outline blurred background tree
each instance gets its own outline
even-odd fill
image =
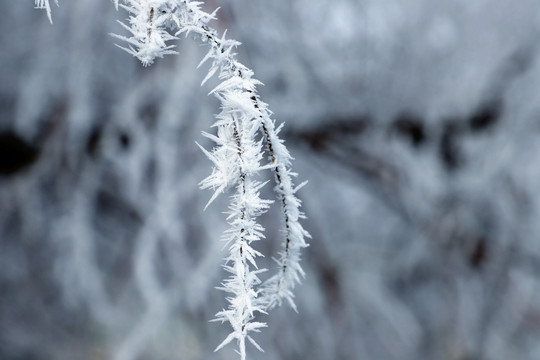
[[[283,306],[268,318],[269,327],[256,339],[266,351],[258,359],[488,360],[540,358],[540,250],[539,246],[540,166],[540,64],[537,44],[540,36],[540,6],[535,0],[445,0],[379,0],[289,1],[233,0],[207,2],[208,10],[221,5],[217,27],[243,43],[238,55],[266,85],[259,90],[279,121],[286,122],[286,140],[301,178],[311,181],[300,195],[309,218],[304,224],[313,237],[302,262],[308,276],[295,294],[300,315]],[[107,1],[77,0],[53,9],[54,26],[28,1],[3,1],[0,31],[0,359],[229,359],[236,356],[232,348],[212,353],[228,329],[207,323],[226,303],[215,289],[224,275],[221,264],[224,251],[218,239],[226,225],[220,212],[227,200],[202,212],[210,194],[198,190],[198,183],[208,174],[209,164],[194,142],[206,143],[199,131],[208,129],[219,106],[199,85],[206,72],[194,70],[206,50],[190,40],[179,43],[180,55],[159,60],[152,68],[141,68],[136,59],[118,50],[108,33],[120,31],[115,19],[124,17]],[[268,240],[260,244],[264,253],[277,253],[279,213],[267,217]]]

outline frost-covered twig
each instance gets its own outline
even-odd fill
[[[225,130],[220,134],[226,134],[225,141],[230,140],[231,130],[236,149],[232,146],[233,152],[226,143],[213,151],[217,153],[224,151],[232,156],[224,162],[234,166],[239,172],[235,182],[237,182],[235,195],[233,195],[228,217],[231,228],[225,232],[224,240],[229,244],[230,254],[226,261],[225,268],[231,275],[222,285],[221,290],[233,294],[228,299],[230,304],[228,308],[216,314],[216,320],[230,323],[233,329],[229,336],[215,349],[218,350],[234,339],[238,340],[241,358],[245,360],[245,342],[246,338],[261,350],[248,333],[252,330],[256,332],[262,327],[266,327],[265,323],[252,321],[256,312],[265,313],[264,304],[259,298],[255,287],[261,283],[257,275],[265,269],[252,271],[257,268],[255,257],[263,255],[251,247],[251,243],[264,237],[264,228],[255,220],[268,208],[270,201],[262,200],[259,196],[259,189],[265,184],[253,180],[253,174],[259,170],[260,152],[248,150],[255,150],[261,145],[254,142],[252,129],[241,129],[240,126],[248,127],[252,125],[245,119],[241,122],[237,121],[233,115],[227,114],[230,110],[225,107],[222,112],[225,117],[230,117],[221,125]],[[212,175],[203,182],[204,187],[220,187],[222,182]],[[214,154],[207,153],[209,157],[215,161]]]
[[[267,105],[258,96],[256,86],[261,83],[253,77],[253,72],[235,59],[233,51],[240,43],[217,34],[208,24],[215,16],[217,10],[210,14],[201,10],[202,2],[187,0],[125,0],[119,5],[130,13],[128,24],[120,23],[131,36],[112,35],[128,44],[120,47],[139,59],[146,66],[151,65],[156,57],[177,53],[169,42],[181,35],[195,35],[210,47],[200,66],[210,60],[211,66],[202,84],[216,74],[222,82],[210,92],[218,98],[221,104],[221,111],[214,125],[217,129],[217,135],[203,134],[215,142],[216,146],[210,151],[202,149],[214,164],[212,174],[201,182],[201,187],[214,189],[209,204],[221,193],[234,188],[228,214],[229,229],[223,234],[230,251],[223,268],[231,274],[222,284],[221,289],[230,294],[228,308],[217,313],[215,320],[230,323],[233,330],[216,350],[236,339],[242,360],[246,358],[245,345],[246,339],[262,351],[249,334],[267,325],[254,320],[257,313],[264,313],[281,304],[285,298],[296,311],[292,290],[304,274],[300,265],[300,250],[307,246],[305,238],[309,236],[298,220],[304,217],[300,209],[300,202],[295,193],[304,183],[295,188],[292,179],[296,174],[291,171],[291,156],[278,135],[281,127],[276,128]],[[271,169],[276,184],[274,188],[282,210],[284,239],[277,273],[262,284],[258,275],[266,269],[259,269],[255,259],[263,255],[252,247],[253,243],[264,238],[264,229],[258,221],[259,216],[266,212],[272,201],[261,199],[259,192],[265,183],[256,179],[264,169]],[[35,0],[36,7],[45,9],[52,23],[49,0]],[[261,165],[266,154],[269,162]],[[118,0],[114,0],[115,7],[119,6]]]
[[[123,27],[131,33],[130,37],[113,34],[112,35],[128,43],[128,47],[118,46],[136,57],[146,66],[151,65],[156,57],[161,57],[167,54],[177,54],[173,49],[174,45],[166,45],[167,41],[177,39],[166,30],[174,27],[178,25],[175,13],[176,7],[175,1],[165,0],[126,0],[124,4],[119,5],[131,14],[129,18],[129,26],[119,21]]]
[[[223,236],[229,247],[230,252],[224,268],[231,274],[220,289],[232,294],[228,299],[230,307],[216,314],[216,320],[230,322],[233,331],[218,347],[216,351],[234,339],[238,340],[240,357],[245,360],[245,338],[261,349],[248,334],[267,325],[253,320],[256,313],[264,313],[286,299],[294,309],[292,289],[304,274],[299,264],[301,248],[306,247],[305,237],[309,236],[298,221],[304,216],[299,210],[300,202],[296,197],[292,177],[296,175],[290,169],[290,155],[279,137],[267,105],[258,98],[256,87],[261,83],[253,78],[253,72],[235,59],[234,49],[239,43],[224,36],[218,37],[217,32],[207,25],[215,17],[215,13],[209,14],[201,10],[201,2],[185,0],[127,0],[124,8],[130,11],[129,26],[123,25],[131,32],[131,37],[115,36],[129,43],[125,50],[140,59],[144,66],[151,64],[155,58],[174,52],[167,42],[182,34],[188,35],[193,34],[209,45],[209,51],[199,65],[211,60],[211,65],[203,84],[216,73],[222,82],[210,92],[221,101],[221,112],[216,119],[217,135],[203,134],[217,143],[212,151],[203,150],[215,165],[212,174],[201,182],[201,187],[214,189],[214,193],[209,202],[228,189],[234,188],[228,219],[231,228]],[[255,260],[261,254],[250,245],[264,237],[264,229],[256,220],[269,206],[270,202],[259,197],[259,189],[264,185],[255,178],[262,169],[272,169],[276,183],[275,190],[282,208],[284,241],[277,274],[261,285],[257,275],[265,269],[258,269]],[[261,165],[265,149],[270,163]]]
[[[130,13],[129,24],[120,23],[132,34],[128,37],[114,35],[129,44],[122,48],[139,59],[146,66],[152,64],[155,58],[175,52],[169,42],[180,35],[195,35],[209,45],[209,51],[200,64],[211,61],[210,69],[202,84],[217,73],[221,83],[211,91],[221,102],[221,111],[214,126],[217,130],[217,135],[203,134],[217,144],[211,151],[203,150],[214,164],[213,173],[201,182],[201,187],[215,190],[209,204],[220,194],[230,189],[234,189],[228,214],[229,230],[223,235],[230,252],[224,266],[230,277],[223,282],[221,289],[231,294],[228,298],[229,304],[227,309],[217,313],[216,320],[230,323],[233,330],[216,350],[236,339],[238,343],[241,358],[245,359],[245,339],[249,340],[261,350],[250,336],[249,332],[256,332],[267,324],[254,321],[256,313],[263,313],[287,300],[296,311],[291,290],[304,274],[299,264],[301,249],[307,246],[305,240],[309,235],[303,228],[299,221],[303,216],[299,209],[300,203],[295,194],[299,187],[295,188],[292,179],[296,174],[291,171],[291,157],[279,136],[267,104],[261,101],[255,87],[261,83],[253,78],[253,72],[235,59],[233,51],[240,43],[217,34],[208,24],[216,16],[201,10],[201,2],[186,0],[126,0],[121,6]],[[252,243],[264,238],[264,230],[257,220],[267,209],[272,201],[260,199],[259,190],[264,184],[257,180],[258,172],[268,168],[274,173],[275,189],[283,214],[283,248],[277,261],[279,265],[277,273],[262,284],[257,275],[265,270],[258,268],[255,259],[262,255],[252,247]],[[261,165],[266,151],[270,163]]]
[[[309,233],[303,228],[299,221],[305,215],[299,210],[301,202],[294,194],[307,183],[302,183],[295,189],[291,177],[297,175],[290,170],[291,156],[278,135],[280,128],[274,130],[274,123],[270,118],[266,106],[261,112],[267,116],[262,116],[262,129],[268,152],[273,165],[273,170],[276,183],[275,189],[281,203],[283,214],[283,229],[284,237],[283,248],[280,254],[278,273],[265,282],[263,290],[269,309],[282,304],[281,303],[285,298],[296,312],[296,306],[293,300],[293,290],[296,283],[300,283],[300,278],[305,275],[300,265],[300,256],[302,248],[308,247],[304,237],[310,237]]]
[[[283,230],[284,236],[283,249],[278,260],[279,268],[278,273],[267,281],[262,288],[268,309],[280,304],[283,299],[287,299],[291,306],[296,309],[293,300],[292,289],[304,274],[299,263],[301,249],[307,246],[304,238],[310,236],[303,228],[299,221],[304,216],[299,210],[300,202],[295,195],[296,191],[306,183],[304,183],[295,189],[291,178],[297,175],[290,170],[291,156],[278,135],[281,128],[276,129],[267,105],[259,99],[255,86],[260,82],[255,82],[249,86],[240,83],[240,90],[249,96],[250,103],[243,101],[243,107],[252,106],[255,112],[248,108],[243,110],[252,112],[253,120],[260,124],[258,130],[262,133],[271,164],[269,168],[273,169],[276,185],[275,189],[283,211]],[[214,60],[222,57],[218,54],[224,51],[221,42],[215,35],[215,31],[210,29],[206,24],[199,27],[197,32],[210,41],[212,47],[203,62],[208,58],[213,58],[214,62],[205,81],[216,72],[219,61]],[[239,79],[245,72],[249,72],[249,78],[251,79],[252,72],[239,63],[231,56],[225,56],[223,61],[233,68],[238,68]],[[189,31],[198,29],[188,26],[184,26]],[[204,14],[199,16],[201,18],[205,18]]]

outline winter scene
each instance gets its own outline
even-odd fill
[[[531,0],[0,0],[0,360],[540,360],[540,0]]]

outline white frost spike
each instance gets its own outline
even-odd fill
[[[170,0],[125,0],[125,4],[119,5],[130,13],[129,21],[129,25],[121,23],[130,33],[130,37],[113,34],[111,35],[129,44],[129,48],[118,46],[137,58],[146,66],[151,65],[155,58],[159,58],[169,54],[176,54],[177,52],[173,50],[174,45],[167,45],[167,42],[177,39],[177,37],[168,32],[179,24],[178,16],[174,13],[179,9],[176,1]]]

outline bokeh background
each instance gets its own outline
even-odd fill
[[[536,0],[231,0],[206,3],[207,10],[222,6],[214,26],[243,43],[237,55],[266,84],[259,91],[279,122],[286,122],[283,135],[294,158],[299,181],[310,180],[299,194],[308,218],[303,224],[313,237],[302,261],[307,277],[296,290],[297,314],[285,305],[266,318],[269,327],[255,337],[266,352],[249,349],[249,358],[264,360],[540,360],[540,2]],[[234,345],[214,354],[213,350],[229,332],[228,326],[207,322],[227,304],[216,288],[225,274],[221,266],[225,251],[219,239],[225,227],[226,195],[202,211],[212,193],[198,189],[198,183],[211,172],[211,164],[194,142],[212,146],[200,133],[208,131],[219,104],[206,95],[213,85],[199,86],[206,69],[195,70],[206,49],[190,38],[178,41],[179,56],[170,56],[147,68],[116,47],[110,33],[124,32],[115,20],[127,17],[107,0],[63,0],[53,10],[53,26],[31,0],[0,0],[0,360],[186,360],[235,359]],[[267,238],[258,248],[267,255],[279,251],[279,212],[264,215]],[[274,267],[269,255],[260,265]]]

